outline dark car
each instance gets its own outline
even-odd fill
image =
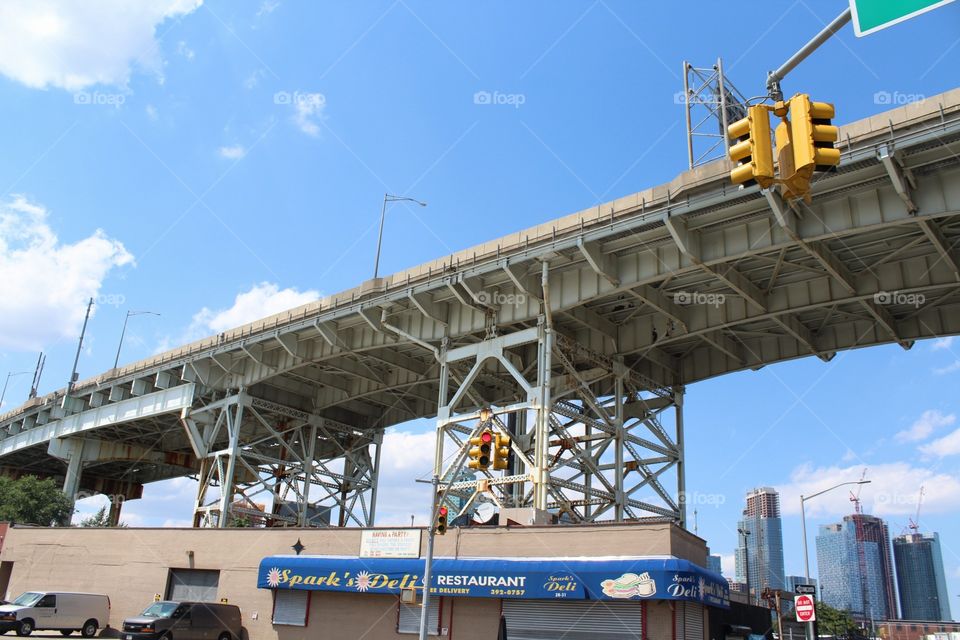
[[[241,636],[241,613],[236,605],[213,603],[166,601],[158,601],[147,607],[140,616],[124,620],[120,640],[239,640]]]

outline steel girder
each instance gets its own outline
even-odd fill
[[[622,362],[592,351],[555,330],[543,316],[536,327],[501,336],[492,336],[476,344],[440,350],[441,374],[434,473],[449,482],[448,504],[460,517],[481,502],[491,502],[500,508],[527,507],[553,512],[572,522],[659,518],[685,523],[683,461],[682,387],[657,386],[626,368]],[[512,467],[505,471],[480,470],[472,481],[459,472],[467,457],[471,439],[484,427],[511,436]],[[511,401],[490,405],[475,385],[483,371],[503,371],[516,386]],[[468,363],[466,376],[451,376],[453,364]],[[675,414],[671,435],[661,419],[672,410]]]
[[[198,491],[194,511],[194,526],[322,526],[373,526],[382,431],[362,432],[343,424],[252,396],[242,391],[206,406],[183,411],[181,420],[200,464]]]

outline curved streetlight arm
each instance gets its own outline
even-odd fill
[[[851,481],[840,483],[829,488],[808,496],[800,496],[802,505],[806,501],[843,486],[852,485],[859,485],[868,484],[872,482],[871,480],[863,480],[859,481]]]
[[[407,201],[415,203],[422,207],[426,207],[427,203],[411,197],[394,195],[385,193],[383,199],[380,218],[376,253],[373,277],[374,280],[378,278],[379,270],[379,263],[382,244],[384,223],[386,208],[388,202],[396,202]]]

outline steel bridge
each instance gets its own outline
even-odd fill
[[[464,511],[477,501],[548,510],[568,522],[665,518],[685,522],[683,387],[711,377],[810,355],[828,361],[840,350],[895,342],[908,350],[916,340],[960,332],[960,89],[842,127],[843,163],[816,181],[811,205],[784,203],[776,193],[730,186],[726,160],[702,165],[665,184],[546,223],[121,368],[32,401],[0,417],[0,472],[60,477],[67,495],[108,494],[114,502],[139,496],[144,483],[186,475],[198,478],[194,525],[228,527],[244,517],[271,525],[373,525],[384,429],[416,418],[437,417],[436,474],[454,481],[450,495]],[[471,435],[484,425],[513,435],[513,467],[505,471],[452,475]]]

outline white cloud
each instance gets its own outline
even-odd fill
[[[320,292],[311,290],[301,292],[293,288],[280,289],[276,284],[263,282],[236,296],[233,305],[227,309],[213,310],[205,307],[193,317],[191,328],[204,331],[200,336],[223,332],[250,322],[312,302],[320,298]]]
[[[941,350],[945,350],[950,349],[952,345],[954,340],[954,336],[950,336],[937,339],[932,343],[931,347],[933,351]]]
[[[257,10],[256,17],[259,18],[268,15],[278,8],[280,4],[279,0],[264,0],[261,4],[258,11]]]
[[[195,57],[195,51],[190,48],[185,41],[180,40],[177,44],[176,49],[177,54],[189,60],[193,60]]]
[[[325,95],[318,93],[300,93],[298,92],[293,95],[292,105],[295,111],[293,121],[300,130],[308,135],[313,136],[319,135],[320,129],[318,122],[324,118],[324,111],[326,104]]]
[[[928,468],[914,467],[905,462],[870,465],[867,478],[871,483],[863,486],[860,495],[865,512],[880,516],[909,515],[915,512],[920,488],[924,487],[923,509],[925,513],[948,513],[960,508],[960,478],[946,473],[938,473]],[[863,466],[840,467],[836,466],[813,468],[810,464],[795,468],[791,475],[791,482],[777,487],[781,494],[781,507],[784,514],[800,515],[800,495],[808,496],[841,483],[860,480]],[[851,489],[855,494],[859,486],[849,485],[826,493],[806,503],[807,516],[840,517],[854,512],[854,503],[850,500]]]
[[[260,79],[265,76],[265,72],[261,69],[258,69],[253,72],[243,81],[243,85],[245,89],[250,90],[254,89],[259,83]]]
[[[954,414],[945,415],[937,410],[926,410],[908,429],[898,432],[895,436],[896,441],[901,442],[915,442],[927,439],[936,429],[954,424],[956,417]]]
[[[935,456],[940,458],[948,456],[960,454],[960,428],[950,434],[919,447],[920,451],[925,454],[931,456]]]
[[[721,569],[724,577],[734,578],[736,573],[735,568],[735,554],[721,554]]]
[[[435,431],[420,433],[395,429],[386,430],[384,437],[377,505],[377,524],[382,526],[399,525],[409,526],[411,515],[415,516],[415,523],[422,525],[429,519],[430,485],[415,482],[416,478],[427,479],[431,474],[433,466]]]
[[[960,358],[951,364],[945,367],[941,368],[936,368],[933,370],[936,375],[943,375],[953,373],[960,370]]]
[[[229,146],[223,146],[218,149],[218,153],[220,157],[227,159],[239,160],[246,155],[246,150],[244,146],[239,144]]]
[[[89,0],[82,2],[67,0],[7,0],[0,4],[0,73],[33,88],[55,87],[75,91],[96,84],[127,86],[133,66],[161,76],[163,62],[156,36],[158,26],[168,19],[187,15],[200,6],[203,0],[156,0],[149,2],[129,2],[125,0]]]
[[[148,104],[145,108],[145,112],[149,120],[153,122],[157,121],[159,117],[158,111],[154,105]]]
[[[0,349],[35,351],[59,339],[74,340],[79,333],[86,310],[86,300],[92,297],[103,303],[122,303],[123,295],[116,292],[101,293],[103,282],[113,268],[133,264],[134,258],[119,241],[110,238],[101,230],[71,244],[61,242],[47,222],[47,210],[21,196],[15,196],[13,200],[0,204],[0,297],[4,302],[4,311],[0,316]]]

